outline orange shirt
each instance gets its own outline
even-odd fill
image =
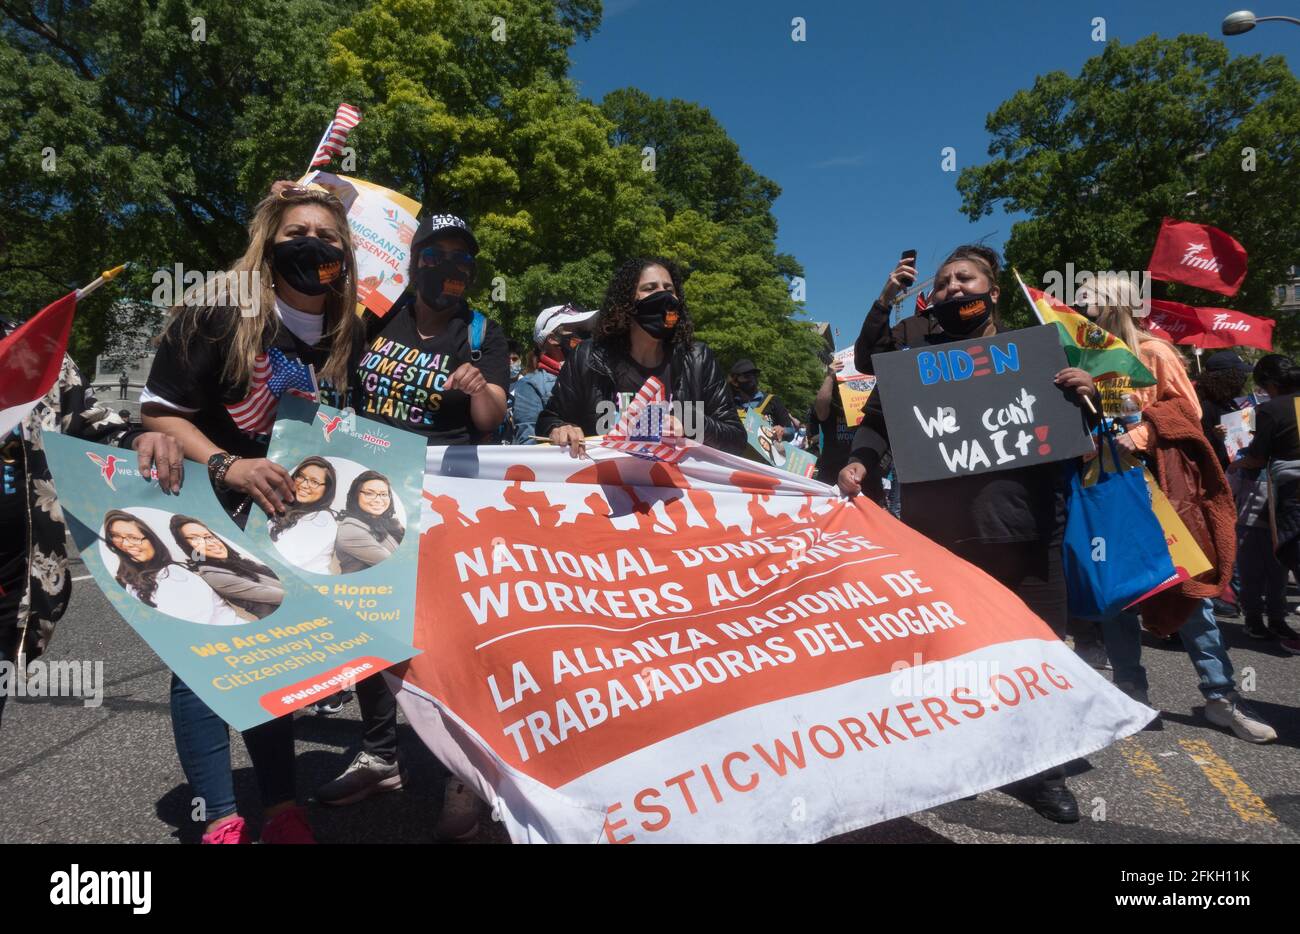
[[[1156,379],[1156,386],[1134,388],[1128,376],[1095,381],[1102,395],[1103,413],[1112,417],[1120,415],[1120,405],[1125,394],[1132,394],[1142,410],[1154,402],[1175,398],[1183,398],[1189,401],[1199,421],[1201,406],[1180,352],[1160,340],[1146,340],[1139,345],[1139,358]],[[1138,450],[1148,451],[1150,443],[1150,428],[1146,423],[1140,423],[1128,432]]]

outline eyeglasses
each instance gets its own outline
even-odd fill
[[[134,535],[128,535],[110,534],[110,540],[114,545],[137,547],[149,540],[145,537]]]
[[[221,540],[216,536],[211,533],[206,535],[200,535],[186,536],[186,540],[192,545],[209,544],[207,543],[217,544],[221,544]]]
[[[319,481],[304,475],[299,475],[294,478],[295,485],[300,485],[312,490],[317,490],[321,489],[326,485],[326,481]]]
[[[371,500],[387,500],[391,498],[389,491],[385,490],[381,491],[372,491],[363,489],[359,491],[359,496]]]

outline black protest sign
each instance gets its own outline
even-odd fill
[[[899,479],[907,483],[931,481],[978,473],[1018,468],[1077,457],[1093,450],[1079,407],[1053,382],[1055,374],[1068,365],[1054,324],[875,356],[874,361],[890,443]]]

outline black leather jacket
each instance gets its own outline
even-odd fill
[[[566,424],[579,425],[587,436],[601,433],[597,426],[602,413],[611,411],[604,403],[617,403],[616,383],[613,374],[617,349],[588,340],[580,344],[566,360],[549,400],[537,420],[537,433],[545,437],[555,428]],[[674,347],[671,364],[672,398],[684,404],[702,402],[704,419],[703,444],[733,453],[743,453],[747,445],[747,434],[737,415],[730,388],[709,347],[697,340],[688,348]],[[683,418],[689,431],[691,424]]]

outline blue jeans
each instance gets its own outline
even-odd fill
[[[1234,689],[1233,670],[1222,635],[1214,616],[1213,600],[1205,599],[1177,632],[1199,677],[1199,688],[1207,701],[1223,697]],[[1114,670],[1114,680],[1117,685],[1126,684],[1143,691],[1148,690],[1147,674],[1141,663],[1141,628],[1137,613],[1123,612],[1101,623],[1107,653]]]
[[[191,690],[173,673],[171,684],[170,702],[173,730],[178,756],[193,795],[204,802],[205,821],[213,821],[237,811],[232,776],[228,726]],[[279,718],[246,731],[242,735],[254,767],[263,807],[295,799],[294,757],[292,715]]]

